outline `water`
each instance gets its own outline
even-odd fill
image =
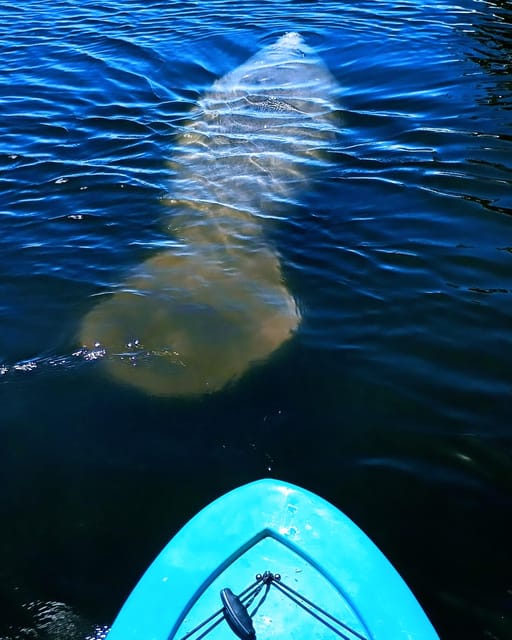
[[[236,485],[270,474],[302,485],[336,503],[374,539],[411,585],[443,638],[512,638],[512,493],[511,380],[512,170],[512,6],[507,1],[464,1],[459,5],[440,3],[220,2],[28,2],[0,7],[1,104],[0,327],[0,637],[4,640],[36,638],[70,640],[100,637],[144,568],[181,524],[210,500]],[[136,265],[170,244],[163,222],[171,184],[169,164],[187,115],[212,82],[287,31],[298,31],[316,49],[340,84],[341,135],[310,189],[269,232],[303,319],[296,335],[267,361],[222,393],[189,399],[151,397],[104,377],[101,360],[89,360],[77,351],[80,323],[102,292],[113,290]]]

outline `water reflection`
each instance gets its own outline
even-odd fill
[[[483,0],[479,3],[481,10],[470,34],[477,40],[478,44],[468,55],[471,60],[481,66],[489,76],[493,78],[493,83],[486,83],[487,101],[489,105],[498,107],[508,110],[512,109],[512,4],[506,0]]]

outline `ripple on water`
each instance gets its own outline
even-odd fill
[[[50,5],[30,0],[22,5],[3,2],[0,13],[5,25],[0,43],[2,100],[0,251],[0,353],[2,513],[9,524],[0,535],[5,550],[0,589],[0,635],[4,638],[100,639],[133,582],[165,540],[201,505],[230,487],[272,471],[317,491],[356,514],[358,523],[377,540],[421,596],[444,638],[505,638],[510,636],[510,358],[512,163],[509,4],[496,1],[363,3],[212,2],[92,3],[57,0]],[[268,234],[303,319],[297,335],[277,357],[222,396],[188,404],[143,399],[100,377],[101,350],[80,351],[76,342],[79,323],[100,297],[110,295],[136,264],[163,250],[184,249],[169,233],[165,214],[179,167],[176,162],[177,138],[188,125],[191,110],[212,82],[286,31],[300,31],[320,53],[339,83],[341,138],[328,150],[305,197],[282,198]],[[91,611],[92,624],[82,621],[82,611]]]

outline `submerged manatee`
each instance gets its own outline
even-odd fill
[[[175,175],[170,201],[169,232],[180,241],[173,248],[159,253],[139,266],[118,291],[97,306],[84,318],[80,340],[86,349],[104,348],[106,367],[115,378],[150,393],[160,395],[195,395],[218,390],[242,375],[252,364],[263,360],[289,338],[300,322],[300,315],[294,300],[283,281],[279,258],[263,234],[266,220],[277,217],[307,186],[307,176],[334,135],[336,81],[313,50],[295,33],[288,33],[213,84],[191,116],[191,122],[180,136],[172,164]]]

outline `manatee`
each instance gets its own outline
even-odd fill
[[[252,365],[263,362],[295,333],[301,318],[297,303],[283,279],[279,254],[265,233],[265,227],[285,214],[308,188],[308,178],[336,133],[336,81],[317,54],[295,33],[288,33],[213,84],[190,114],[190,121],[179,134],[171,163],[173,177],[168,200],[169,213],[165,225],[175,242],[134,269],[133,273],[111,296],[106,295],[84,318],[79,339],[86,350],[101,350],[107,372],[118,380],[158,396],[194,396],[217,391],[240,378]]]

